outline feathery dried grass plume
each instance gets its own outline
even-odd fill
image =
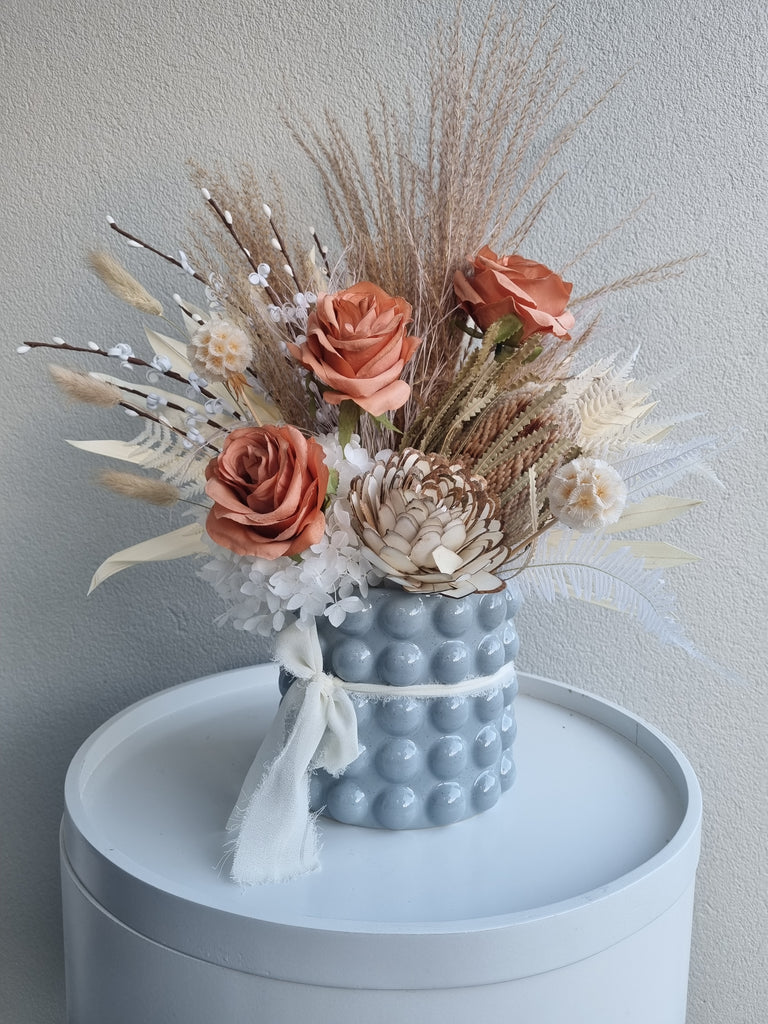
[[[440,26],[431,55],[431,83],[425,129],[412,103],[406,122],[399,121],[383,96],[378,111],[366,112],[367,154],[362,158],[338,121],[326,114],[324,130],[308,124],[292,124],[294,136],[320,173],[331,215],[349,264],[357,276],[375,281],[392,294],[406,294],[414,307],[415,330],[425,341],[408,375],[415,396],[397,423],[407,429],[422,407],[439,399],[463,354],[463,332],[455,323],[454,272],[484,244],[508,253],[522,245],[560,179],[552,170],[552,161],[603,97],[549,139],[544,134],[553,114],[580,78],[566,73],[561,38],[548,47],[544,41],[549,15],[545,16],[528,44],[522,29],[522,10],[512,18],[491,8],[474,48],[464,42],[460,4],[453,22]]]
[[[123,497],[144,501],[157,506],[170,507],[176,504],[180,499],[180,492],[178,488],[164,480],[154,479],[114,470],[103,470],[98,475],[97,479],[102,486]]]
[[[57,364],[49,364],[48,368],[51,376],[59,389],[70,399],[79,402],[107,408],[112,408],[122,403],[123,397],[119,389],[113,384],[98,380],[88,374],[70,370]]]
[[[150,294],[126,269],[121,263],[105,250],[94,250],[89,253],[89,265],[113,295],[141,312],[162,317],[163,309],[161,303]]]
[[[503,586],[493,573],[505,560],[507,552],[496,516],[496,505],[486,490],[484,481],[438,455],[406,449],[353,481],[348,497],[353,513],[353,525],[366,548],[373,564],[390,579],[415,592],[443,592],[457,598],[476,591],[495,591]]]
[[[285,420],[307,430],[317,428],[301,369],[285,352],[285,339],[295,340],[300,331],[287,327],[282,317],[282,310],[295,307],[296,295],[315,294],[319,289],[318,274],[295,235],[277,224],[277,218],[262,200],[264,191],[252,168],[241,168],[236,177],[230,177],[221,167],[209,172],[191,161],[190,170],[193,183],[200,187],[206,200],[205,212],[194,220],[194,240],[198,262],[205,270],[210,286],[226,310],[226,318],[248,335],[252,346],[252,366],[261,386],[279,408]]]

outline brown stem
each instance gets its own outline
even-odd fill
[[[123,237],[141,247],[149,251],[182,270],[185,270],[181,262],[174,257],[164,253],[132,234],[119,227],[114,221],[110,219],[109,224],[110,228]],[[204,277],[195,271],[192,276],[197,280],[207,286],[209,284]]]
[[[174,433],[181,437],[186,439],[186,435],[183,431],[169,423],[169,422],[146,411],[136,409],[127,402],[119,402],[118,405],[126,409],[141,418],[147,419],[169,429]],[[207,448],[219,455],[221,450],[208,441],[198,447]]]
[[[294,282],[295,282],[297,291],[302,293],[304,290],[300,283],[282,238],[275,223],[273,218],[270,212],[269,219],[269,223],[280,248],[280,251],[284,257],[289,268]]]
[[[40,347],[58,350],[65,350],[103,356],[112,358],[107,351],[101,348],[90,348],[71,345],[67,343],[59,344],[53,343],[26,341],[25,345],[30,348],[36,348]],[[136,356],[132,356],[122,361],[147,368],[189,386],[189,380],[174,370],[160,371],[150,363]],[[211,392],[204,388],[200,388],[200,393],[212,400],[217,397]]]

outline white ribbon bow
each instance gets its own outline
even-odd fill
[[[337,776],[359,755],[355,708],[348,694],[333,677],[324,673],[322,655],[315,627],[301,630],[294,624],[279,633],[276,640],[277,660],[298,679],[289,689],[245,779],[237,802],[227,824],[227,831],[236,833],[231,878],[240,885],[287,881],[319,867],[319,847],[314,815],[309,813],[309,780],[311,769],[322,768]]]

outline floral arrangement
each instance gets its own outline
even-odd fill
[[[120,262],[104,251],[92,254],[92,267],[113,293],[140,313],[174,329],[145,327],[147,350],[139,356],[131,348],[28,341],[19,351],[40,347],[90,354],[121,366],[123,375],[50,367],[64,394],[91,405],[121,409],[143,427],[134,440],[78,441],[76,447],[131,464],[131,472],[104,471],[100,483],[126,496],[187,510],[188,523],[109,558],[95,574],[92,587],[131,564],[191,555],[206,556],[201,572],[225,602],[224,618],[240,629],[266,635],[325,616],[338,626],[371,587],[388,580],[410,591],[461,595],[498,590],[513,576],[527,594],[585,600],[633,614],[661,639],[688,646],[674,618],[663,571],[694,557],[662,542],[633,539],[631,531],[663,524],[697,503],[665,493],[678,478],[698,468],[713,448],[712,439],[673,440],[674,421],[655,421],[651,388],[633,377],[634,356],[578,363],[597,322],[583,312],[611,290],[659,280],[679,271],[684,260],[657,266],[587,294],[573,295],[570,267],[554,271],[532,256],[529,236],[557,182],[552,163],[579,123],[567,124],[551,141],[545,137],[549,117],[570,89],[556,46],[524,48],[515,24],[492,15],[474,53],[466,55],[458,21],[436,38],[429,111],[399,124],[383,102],[380,116],[367,118],[367,144],[362,155],[336,120],[292,127],[297,142],[319,173],[327,199],[332,249],[310,228],[306,245],[292,236],[293,224],[272,212],[249,171],[235,181],[194,169],[210,217],[196,226],[195,249],[169,255],[109,220],[111,228],[132,247],[174,264],[197,296],[174,295],[178,323]]]

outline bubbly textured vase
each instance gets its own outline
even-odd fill
[[[317,770],[312,779],[311,807],[342,823],[392,829],[419,828],[450,824],[491,808],[512,784],[515,772],[511,749],[516,731],[513,703],[518,688],[513,662],[519,646],[513,618],[520,604],[519,590],[513,585],[501,592],[455,599],[439,594],[418,595],[386,587],[370,589],[362,611],[348,615],[342,625],[334,628],[325,618],[316,623],[326,671],[348,682],[391,685],[391,698],[350,693],[357,714],[360,754],[337,779]],[[502,685],[476,694],[451,695],[451,685],[497,673],[506,667]],[[434,683],[445,685],[446,697],[397,696],[398,687]],[[281,688],[284,692],[294,679],[282,672]]]

